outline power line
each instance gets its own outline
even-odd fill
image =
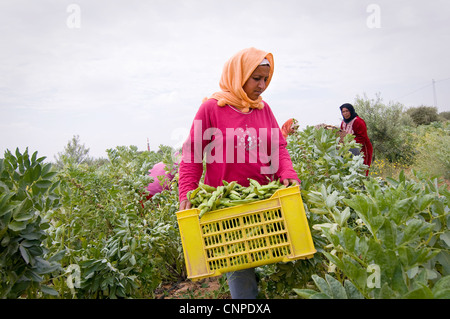
[[[417,92],[418,91],[423,90],[421,89],[427,88],[433,84],[429,84],[425,86],[415,90],[400,97],[395,98],[394,100],[397,100],[410,95]]]
[[[435,82],[437,83],[445,81],[450,80],[450,77],[448,78],[436,81]]]
[[[435,84],[449,80],[450,80],[450,76],[449,78],[447,78],[439,80],[435,80],[433,79],[431,84],[426,85],[408,93],[393,100],[397,100],[405,97],[415,93],[428,87],[433,86],[434,98],[435,106],[437,106],[436,93],[435,88]]]

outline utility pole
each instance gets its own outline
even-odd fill
[[[434,107],[437,108],[437,100],[436,93],[435,82],[437,82],[433,79],[432,78],[433,91],[434,103]]]
[[[147,148],[149,152],[150,150],[149,137],[148,139],[147,137]]]

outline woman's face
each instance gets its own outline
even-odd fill
[[[351,112],[346,108],[342,108],[342,114],[345,119],[349,119],[351,116]]]
[[[257,100],[259,96],[263,93],[266,88],[266,83],[269,77],[270,71],[270,66],[258,66],[244,85],[243,89],[251,100]]]

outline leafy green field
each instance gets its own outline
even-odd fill
[[[139,152],[135,146],[123,147],[107,150],[107,160],[82,163],[65,156],[57,167],[27,150],[7,151],[0,161],[0,292],[1,298],[154,298],[164,285],[186,281],[183,253],[175,214],[178,210],[177,175],[171,183],[171,187],[147,201],[144,189],[150,180],[146,173],[156,162],[163,161],[171,167],[174,149],[162,145],[158,152]],[[409,168],[394,175],[372,174],[366,177],[362,157],[351,157],[349,149],[358,145],[349,135],[341,145],[333,130],[308,128],[288,137],[288,149],[302,183],[302,196],[317,252],[313,259],[269,265],[257,268],[261,298],[450,298],[450,268],[449,189],[443,178],[445,174],[425,173]],[[436,140],[443,134],[431,128]]]

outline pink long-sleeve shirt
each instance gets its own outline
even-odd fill
[[[163,191],[163,190],[168,188],[168,182],[172,181],[173,175],[168,172],[167,173],[165,169],[166,165],[162,162],[158,162],[160,163],[155,164],[152,169],[149,170],[149,176],[153,178],[153,182],[149,183],[150,184],[146,187],[149,193],[149,195],[154,195]],[[162,177],[168,180],[162,184],[158,177]]]
[[[261,184],[267,184],[270,180],[279,179],[295,179],[300,182],[292,164],[290,156],[286,148],[287,143],[282,134],[278,124],[268,104],[264,102],[264,109],[251,109],[249,113],[244,113],[229,105],[218,107],[216,99],[209,99],[201,105],[195,117],[190,131],[190,135],[183,145],[182,158],[179,169],[179,195],[180,201],[186,199],[187,192],[198,187],[198,183],[203,173],[203,158],[206,162],[205,183],[215,187],[223,185],[223,180],[230,182],[235,181],[244,186],[249,186],[248,178],[256,180]]]

